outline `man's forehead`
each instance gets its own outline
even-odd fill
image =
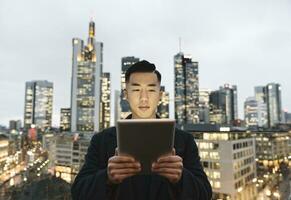
[[[132,73],[129,80],[129,84],[157,84],[157,86],[159,82],[157,76],[154,72],[134,72],[136,73]]]

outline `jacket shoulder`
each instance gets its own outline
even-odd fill
[[[94,141],[106,138],[110,136],[115,136],[116,134],[116,127],[111,127],[106,129],[105,129],[99,132],[94,133],[94,135],[93,135],[91,140],[93,141],[94,139]]]
[[[180,129],[176,128],[175,131],[175,135],[177,138],[178,139],[186,140],[190,139],[194,139],[192,134],[188,132],[184,131]]]

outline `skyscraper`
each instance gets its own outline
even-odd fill
[[[161,99],[157,108],[157,113],[160,117],[161,118],[169,118],[169,92],[167,92],[165,91],[165,87],[163,86],[161,86],[161,90],[162,94]]]
[[[125,98],[124,94],[124,90],[126,86],[125,75],[125,73],[129,67],[137,62],[139,62],[140,59],[132,56],[130,57],[123,57],[121,60],[121,81],[120,104],[120,116],[119,118],[123,119],[127,117],[130,113],[130,108],[128,103],[126,99]]]
[[[101,92],[101,98],[100,117],[100,122],[99,129],[102,130],[109,127],[110,125],[110,100],[111,94],[110,96],[111,91],[110,74],[111,73],[102,73],[102,77]]]
[[[182,126],[185,124],[191,124],[199,122],[199,91],[198,68],[198,62],[192,61],[192,57],[188,55],[185,55],[181,52],[174,56],[174,61],[175,83],[175,117],[178,126]]]
[[[89,25],[89,35],[87,44],[85,47],[83,40],[77,38],[73,38],[72,43],[73,41],[72,75],[71,94],[71,132],[86,132],[99,131],[100,115],[101,83],[101,79],[103,64],[103,43],[95,41],[95,25],[92,20]]]
[[[267,107],[265,93],[265,86],[256,86],[254,89],[255,94],[255,98],[258,104],[258,126],[261,127],[267,127],[268,125],[268,120]]]
[[[219,90],[211,92],[210,97],[210,115],[215,114],[219,114],[222,118],[217,121],[227,124],[231,124],[235,121],[234,120],[238,119],[238,114],[237,93],[237,87],[234,85],[225,84],[224,86],[221,86]],[[212,118],[211,115],[210,118]]]
[[[255,97],[249,97],[245,100],[244,104],[244,108],[245,122],[247,127],[257,127],[258,125],[258,103]]]
[[[280,84],[273,83],[269,83],[265,88],[265,97],[267,106],[268,118],[268,127],[273,127],[277,124],[281,122],[282,114],[281,92],[281,88]]]
[[[35,125],[37,129],[41,129],[44,130],[51,127],[52,119],[53,96],[53,84],[54,83],[43,80],[45,81],[34,81],[26,82],[25,97],[24,120],[24,128],[29,129],[33,123]]]
[[[199,119],[200,123],[207,123],[211,122],[209,120],[209,96],[211,92],[211,90],[209,89],[200,89],[199,92]]]
[[[69,108],[61,108],[60,121],[60,132],[66,132],[70,131],[71,125],[71,109]]]

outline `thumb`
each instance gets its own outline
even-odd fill
[[[174,147],[172,150],[172,155],[176,155],[176,152]]]
[[[115,148],[115,155],[118,155],[118,148]]]

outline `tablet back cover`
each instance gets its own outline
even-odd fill
[[[128,119],[126,120],[119,120],[117,123],[117,141],[118,151],[120,155],[130,155],[140,162],[142,167],[140,174],[151,174],[151,166],[152,162],[156,161],[158,157],[167,154],[171,153],[174,145],[175,120],[167,119]]]

